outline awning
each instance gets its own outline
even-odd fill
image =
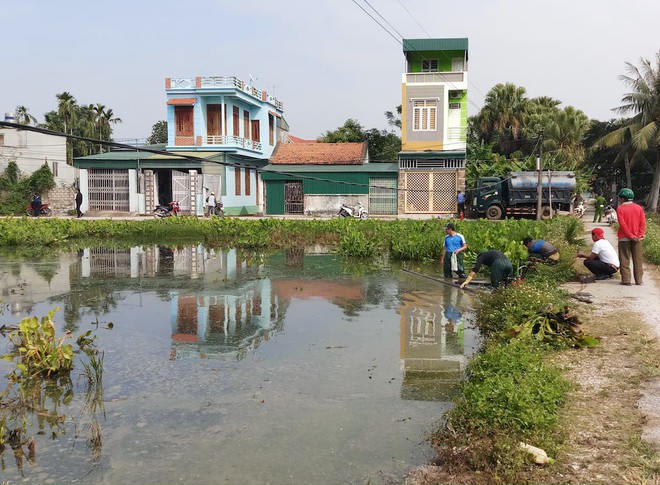
[[[171,98],[167,100],[167,105],[184,106],[192,106],[196,103],[197,99],[198,98]]]

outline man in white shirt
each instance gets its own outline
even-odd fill
[[[614,273],[618,271],[620,264],[618,254],[609,241],[604,238],[604,234],[602,228],[594,228],[590,234],[594,243],[590,254],[579,252],[576,257],[585,258],[584,264],[595,276],[595,280],[601,280],[610,279]]]
[[[206,201],[207,203],[207,216],[210,216],[215,214],[216,201],[215,192],[211,192]]]

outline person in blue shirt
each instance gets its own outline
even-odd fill
[[[534,240],[530,237],[528,237],[523,240],[523,244],[528,250],[530,260],[536,262],[541,262],[549,264],[555,264],[559,262],[559,253],[557,248],[550,243],[542,239]]]
[[[459,190],[457,193],[458,213],[459,216],[465,212],[465,194],[463,193]]]
[[[444,239],[443,251],[440,262],[443,266],[444,278],[452,278],[453,272],[456,272],[461,279],[466,277],[463,259],[463,253],[468,247],[463,235],[456,232],[455,227],[453,223],[448,223],[445,227],[446,235]]]

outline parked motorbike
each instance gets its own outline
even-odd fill
[[[153,211],[155,218],[165,218],[173,216],[177,216],[179,211],[180,211],[180,207],[178,201],[172,201],[166,205],[158,205]]]
[[[573,213],[576,217],[581,218],[583,217],[586,211],[586,209],[584,205],[584,202],[580,201],[578,205],[573,209]]]
[[[52,214],[52,210],[49,206],[49,204],[41,204],[40,208],[37,214],[37,216],[43,215],[47,216],[51,216]],[[26,211],[27,215],[32,216],[34,216],[34,210],[31,203],[28,203],[27,206]]]
[[[614,208],[611,204],[611,200],[610,203],[604,209],[603,215],[606,221],[609,225],[613,225],[613,224],[618,222],[616,210]]]
[[[366,220],[369,216],[368,212],[359,201],[356,208],[352,208],[342,203],[339,212],[339,216],[343,218],[348,218],[350,217],[362,220]]]
[[[222,217],[225,215],[225,210],[222,202],[216,202],[216,204],[212,211],[211,215],[214,215]]]

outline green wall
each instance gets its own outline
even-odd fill
[[[451,58],[464,58],[466,52],[462,51],[425,51],[423,52],[417,52],[411,53],[409,58],[410,72],[415,73],[422,72],[422,60],[438,59],[439,71],[444,72],[451,71]]]

